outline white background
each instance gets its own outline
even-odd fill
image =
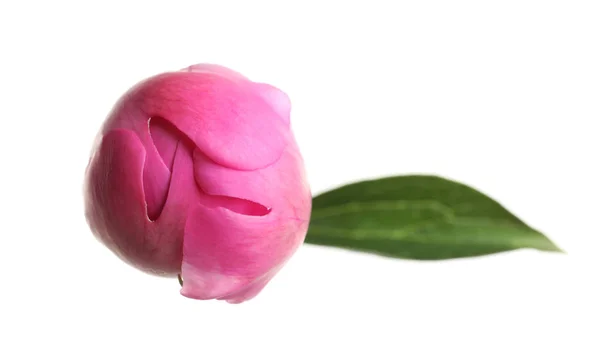
[[[0,7],[0,204],[0,357],[422,357],[600,357],[599,231],[600,214],[599,133],[596,127],[600,117],[600,10],[597,1],[293,1],[232,3],[227,1],[98,2],[3,1]],[[240,305],[181,298],[177,281],[151,277],[129,268],[93,239],[83,219],[81,184],[93,137],[115,100],[136,81],[160,72],[177,69],[199,62],[219,63],[287,91],[293,102],[292,120],[315,194],[352,180],[403,173],[435,173],[470,184],[493,197],[570,253],[565,255],[523,251],[474,259],[427,263],[395,260],[344,251],[304,246],[256,300]]]

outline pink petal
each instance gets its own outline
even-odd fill
[[[206,272],[200,271],[188,263],[184,261],[181,268],[182,270],[183,285],[180,291],[181,295],[190,298],[201,300],[207,300],[219,298],[242,290],[251,283],[252,279],[221,274],[217,272]]]
[[[162,214],[154,223],[147,218],[143,178],[146,151],[140,139],[131,130],[117,129],[108,132],[103,136],[98,149],[89,164],[86,183],[86,216],[95,235],[123,260],[142,270],[153,274],[173,276],[181,272],[183,237],[186,213],[191,203],[197,202],[200,195],[193,179],[191,149],[183,145],[178,146],[173,165],[173,176]]]
[[[218,299],[227,301],[228,303],[237,304],[247,301],[257,296],[265,287],[279,270],[278,268],[273,270],[266,276],[257,280],[251,284],[248,285],[243,289],[233,294],[226,296],[221,297]]]
[[[255,87],[263,97],[279,115],[280,119],[284,121],[288,125],[290,121],[291,102],[287,94],[275,87],[271,85],[262,83],[255,83]]]
[[[127,111],[131,113],[137,112],[135,117],[142,123],[133,123],[117,113],[111,125],[117,128],[135,128],[139,131],[147,118],[158,116],[167,120],[188,136],[203,153],[221,165],[243,170],[251,170],[265,167],[275,162],[280,156],[286,143],[287,124],[280,117],[279,113],[254,90],[251,81],[234,81],[222,76],[211,73],[175,72],[155,76],[141,83],[132,90],[123,105],[128,106]]]
[[[146,157],[146,162],[144,168],[144,187],[145,199],[147,206],[147,213],[150,220],[156,220],[160,215],[166,202],[171,178],[171,171],[176,149],[179,141],[178,134],[170,124],[161,118],[153,118],[149,124],[149,129],[154,147],[147,148]]]
[[[143,270],[160,272],[173,271],[181,257],[173,252],[162,252],[158,250],[161,246],[156,241],[150,240],[146,237],[146,230],[149,222],[146,215],[145,198],[142,179],[145,155],[145,150],[142,144],[133,132],[126,130],[116,130],[108,132],[103,138],[98,151],[94,156],[89,166],[86,193],[88,197],[86,211],[86,215],[95,234],[112,250],[125,261]]]
[[[289,123],[290,112],[291,110],[291,102],[286,93],[271,85],[263,83],[254,83],[253,86],[255,90],[259,92],[262,97],[268,102],[275,111],[285,122]],[[211,73],[236,81],[243,81],[250,82],[247,78],[241,74],[226,67],[219,65],[202,63],[200,64],[193,65],[181,71],[201,73]]]
[[[233,80],[240,80],[244,81],[249,80],[241,74],[226,67],[220,65],[212,64],[202,63],[200,64],[196,64],[188,67],[182,71],[201,73],[210,73],[219,75],[227,78]]]
[[[196,149],[193,156],[194,164],[194,173],[195,179],[201,189],[207,194],[241,198],[258,203],[275,211],[280,215],[286,216],[292,220],[309,220],[311,204],[311,194],[304,168],[304,164],[295,143],[291,137],[279,161],[268,167],[253,171],[242,171],[221,166],[212,161],[200,151]]]
[[[294,221],[286,220],[271,214],[264,216],[248,216],[239,214],[224,208],[199,205],[192,210],[186,224],[182,267],[183,287],[180,293],[187,297],[199,299],[211,299],[232,295],[245,289],[251,284],[285,262],[301,243],[305,233],[298,229]]]
[[[180,132],[166,120],[159,117],[150,119],[149,128],[152,140],[166,168],[170,171],[172,170],[176,149],[180,139],[185,136]]]
[[[86,204],[86,216],[94,232],[105,241],[106,245],[120,252],[127,251],[132,248],[126,246],[135,242],[139,235],[137,228],[145,226],[145,201],[142,186],[142,172],[144,163],[145,149],[133,132],[126,130],[114,130],[103,136],[99,146],[88,166],[85,193],[87,197]],[[132,241],[121,243],[114,233],[121,233],[132,236]]]

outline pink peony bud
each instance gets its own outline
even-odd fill
[[[251,81],[239,74],[221,66],[202,64],[152,77],[134,86],[118,101],[101,129],[86,172],[85,187],[86,218],[94,235],[124,261],[148,273],[165,276],[181,275],[183,282],[181,294],[194,299],[221,299],[233,303],[243,302],[256,296],[302,243],[307,232],[311,207],[311,194],[305,175],[302,159],[290,127],[290,102],[286,94],[272,86]]]

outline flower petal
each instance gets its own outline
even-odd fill
[[[233,70],[223,66],[215,64],[201,63],[200,64],[196,64],[188,67],[182,70],[183,71],[201,73],[210,73],[219,75],[227,78],[233,80],[239,80],[244,81],[249,80],[245,76]]]
[[[289,142],[279,160],[271,166],[253,171],[244,171],[233,169],[219,165],[206,156],[198,149],[194,150],[194,176],[199,187],[206,193],[212,195],[219,195],[240,198],[252,201],[273,209],[277,215],[287,215],[290,219],[309,220],[310,215],[311,197],[310,189],[304,170],[304,164],[294,140],[290,138]]]
[[[147,212],[149,219],[154,221],[160,216],[166,201],[171,179],[171,171],[175,154],[179,140],[177,131],[167,122],[160,118],[152,118],[149,123],[150,136],[154,146],[146,149],[146,160],[144,168],[144,187],[145,199],[147,206]]]
[[[279,114],[280,119],[289,125],[290,121],[291,102],[287,94],[279,89],[271,85],[263,83],[255,83],[254,86],[271,107]]]
[[[145,154],[145,149],[134,133],[127,130],[113,130],[103,136],[98,149],[90,161],[86,174],[87,178],[85,190],[86,200],[86,216],[94,233],[106,242],[105,244],[122,256],[128,257],[126,253],[134,249],[133,245],[142,240],[139,227],[143,228],[147,219],[145,215],[145,201],[143,189],[142,176]],[[117,236],[128,236],[132,239],[124,242]]]
[[[191,204],[199,200],[200,194],[193,178],[191,148],[185,145],[179,145],[174,158],[173,173],[166,202],[159,218],[153,222],[147,219],[143,178],[146,154],[145,147],[135,133],[129,130],[117,129],[105,134],[101,140],[99,146],[88,167],[85,192],[86,198],[86,216],[94,234],[122,259],[140,270],[159,275],[174,276],[181,272],[183,241],[186,213]]]
[[[221,207],[198,205],[192,211],[186,223],[183,254],[182,275],[183,279],[182,296],[199,299],[212,299],[233,295],[246,289],[256,280],[269,274],[272,270],[281,265],[288,259],[301,243],[305,233],[297,228],[294,221],[284,220],[270,214],[265,216],[252,216],[242,215]]]
[[[241,170],[251,170],[265,167],[273,163],[280,157],[286,142],[287,125],[276,110],[269,104],[253,86],[254,82],[232,80],[226,77],[210,73],[182,72],[172,72],[153,77],[135,87],[130,94],[131,98],[127,103],[134,105],[142,112],[138,117],[147,118],[157,116],[166,119],[189,137],[203,153],[213,160],[222,165]]]
[[[93,157],[88,168],[85,192],[87,196],[86,205],[86,216],[94,234],[122,259],[132,265],[146,271],[158,274],[173,272],[181,261],[181,252],[177,253],[169,250],[162,250],[163,240],[148,234],[151,223],[146,216],[145,197],[142,178],[146,151],[136,134],[130,131],[120,129],[108,132],[102,139],[98,150]]]
[[[247,301],[253,298],[259,294],[265,287],[279,270],[280,269],[273,269],[269,274],[264,277],[259,279],[252,283],[248,285],[242,290],[230,295],[221,297],[218,299],[227,301],[228,303],[237,304]]]

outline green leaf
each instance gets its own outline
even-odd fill
[[[525,248],[547,251],[562,252],[559,248],[543,234],[530,227],[491,198],[463,184],[436,176],[418,175],[408,175],[377,179],[350,184],[319,195],[313,198],[313,208],[306,243],[368,252],[392,257],[425,260],[436,260],[478,256]]]

